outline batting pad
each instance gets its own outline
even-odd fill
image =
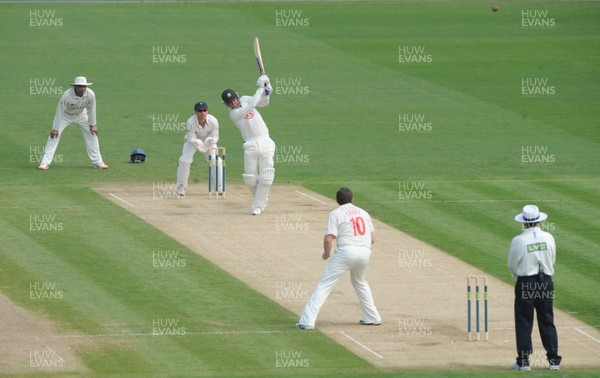
[[[251,191],[253,195],[256,193],[256,189],[258,180],[257,176],[253,174],[242,174],[244,183]]]
[[[269,195],[270,189],[274,179],[275,168],[265,168],[258,179],[258,183],[256,187],[255,197],[253,204],[253,208],[260,208],[262,211],[266,207]]]

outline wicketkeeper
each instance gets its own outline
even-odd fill
[[[252,215],[259,215],[266,209],[270,190],[274,177],[275,170],[274,166],[275,142],[270,138],[268,128],[261,115],[256,108],[268,106],[272,89],[269,78],[265,75],[261,75],[258,79],[257,84],[258,88],[253,96],[244,96],[240,98],[234,90],[228,89],[222,92],[222,100],[228,107],[230,111],[230,118],[240,131],[243,139],[244,159],[244,167],[243,180],[254,195],[252,206]]]
[[[177,170],[177,195],[181,197],[185,197],[185,193],[188,183],[190,172],[190,167],[193,161],[194,154],[198,151],[204,154],[206,161],[208,161],[209,155],[212,153],[211,159],[217,159],[217,166],[219,170],[219,177],[222,177],[222,162],[216,153],[217,143],[219,139],[219,126],[217,118],[208,113],[208,106],[206,102],[200,101],[194,105],[195,114],[188,118],[187,123],[187,132],[184,138],[184,143]]]

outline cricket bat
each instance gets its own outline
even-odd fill
[[[259,41],[258,37],[257,36],[254,40],[254,52],[260,75],[264,75],[265,74],[265,70],[262,58]]]
[[[257,36],[254,40],[254,52],[259,71],[260,75],[264,75],[266,74],[264,65],[261,53],[259,41],[258,37]],[[264,92],[268,95],[269,95],[269,91],[267,90]]]

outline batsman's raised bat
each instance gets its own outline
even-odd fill
[[[257,36],[254,40],[254,52],[260,75],[264,75],[266,74],[264,65],[261,53],[259,41],[258,37]],[[267,90],[266,92],[267,96],[269,94]]]
[[[259,39],[256,37],[254,40],[254,51],[256,60],[259,70],[260,75],[264,75],[265,74],[265,70],[264,66],[260,49]]]

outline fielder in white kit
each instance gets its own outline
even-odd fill
[[[78,125],[83,135],[88,156],[94,167],[102,169],[108,169],[108,167],[103,161],[100,152],[98,137],[98,129],[96,125],[96,100],[95,93],[87,87],[94,83],[88,83],[86,77],[80,76],[75,78],[74,82],[69,89],[64,92],[58,104],[51,132],[46,144],[44,154],[38,167],[41,170],[47,170],[52,162],[62,134],[66,127],[73,123]]]
[[[338,280],[348,271],[350,271],[350,279],[360,303],[361,313],[360,325],[381,325],[381,317],[375,305],[370,287],[365,277],[371,254],[371,245],[375,243],[375,236],[374,229],[370,215],[364,210],[354,205],[354,198],[352,192],[349,188],[343,187],[336,194],[336,201],[340,206],[329,214],[329,218],[324,239],[324,251],[322,255],[322,260],[328,260],[334,240],[336,240],[336,247],[334,255],[327,265],[317,286],[307,303],[296,327],[300,329],[314,329],[318,314]]]
[[[203,154],[207,162],[212,152],[212,159],[218,158],[217,162],[217,166],[219,170],[219,177],[222,177],[222,162],[216,153],[217,143],[219,139],[219,126],[217,118],[208,113],[208,106],[206,102],[200,101],[194,105],[195,114],[188,118],[187,123],[187,132],[184,138],[184,143],[178,165],[177,174],[177,195],[181,197],[185,197],[185,192],[187,188],[190,171],[190,167],[193,162],[194,155],[198,150]]]
[[[237,93],[229,88],[222,92],[222,100],[228,107],[230,111],[230,118],[241,132],[243,140],[244,158],[244,167],[243,180],[254,195],[252,206],[252,215],[259,215],[266,210],[270,189],[274,180],[274,165],[275,143],[270,137],[268,128],[261,115],[256,108],[268,106],[272,89],[269,79],[266,75],[261,75],[257,82],[258,88],[253,96],[243,96],[239,98]]]

